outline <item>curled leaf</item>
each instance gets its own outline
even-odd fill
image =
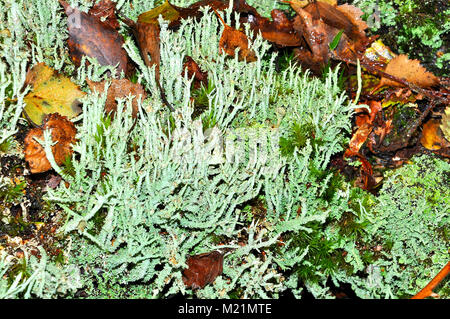
[[[41,125],[43,119],[47,114],[54,113],[58,113],[69,118],[75,118],[81,111],[79,99],[86,94],[75,84],[68,78],[59,74],[44,63],[39,63],[28,71],[25,82],[25,86],[31,86],[32,90],[25,96],[24,101],[26,105],[24,108],[24,114],[30,121],[36,125]]]
[[[206,87],[208,83],[208,73],[201,70],[198,64],[189,56],[185,56],[185,61],[183,65],[183,69],[187,71],[188,78],[190,78],[194,77],[194,82],[193,80],[194,88],[194,89],[198,89],[200,88],[202,84]],[[184,71],[183,72],[182,76],[183,74],[184,76]]]
[[[76,141],[75,137],[76,131],[74,124],[65,117],[55,113],[46,116],[41,127],[31,129],[28,133],[24,141],[25,148],[24,151],[25,159],[29,166],[32,173],[39,173],[47,171],[51,169],[51,165],[46,156],[45,150],[40,143],[35,140],[36,138],[42,141],[45,139],[43,135],[45,130],[51,130],[52,141],[57,143],[51,147],[55,162],[59,165],[63,163],[67,156],[69,156],[73,153],[72,146]]]
[[[186,286],[193,289],[201,288],[205,287],[208,283],[212,283],[215,279],[218,276],[222,273],[223,269],[223,255],[217,251],[212,251],[214,252],[206,253],[189,257],[186,262],[189,267],[183,271],[183,281]]]
[[[230,56],[235,56],[235,50],[239,48],[238,57],[240,61],[245,60],[248,62],[252,62],[256,61],[256,55],[254,51],[250,49],[248,43],[248,39],[244,32],[236,29],[227,25],[221,16],[215,11],[224,26],[223,32],[219,41],[219,53],[225,53]]]

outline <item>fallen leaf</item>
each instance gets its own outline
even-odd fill
[[[95,4],[94,5],[89,11],[89,15],[96,17],[106,24],[113,28],[114,29],[119,29],[120,26],[117,20],[116,14],[115,13],[116,7],[116,3],[110,0],[101,0],[101,1]]]
[[[185,61],[183,65],[183,71],[182,76],[184,76],[185,69],[187,72],[188,77],[190,80],[193,76],[194,78],[193,82],[194,88],[194,89],[198,89],[200,88],[202,84],[206,87],[208,82],[208,74],[207,72],[203,72],[195,61],[189,56],[185,56]]]
[[[445,139],[440,128],[440,121],[436,119],[431,119],[423,125],[421,138],[420,139],[421,144],[427,149],[432,150],[438,150],[444,148],[450,147],[450,142]]]
[[[380,40],[378,39],[371,44],[369,48],[368,47],[364,53],[364,57],[365,59],[374,63],[375,62],[382,65],[383,69],[384,69],[389,62],[396,56],[396,54]]]
[[[280,10],[275,9],[271,11],[272,21],[265,17],[259,15],[250,15],[246,17],[244,16],[240,19],[240,23],[249,23],[251,28],[256,34],[260,33],[263,38],[268,41],[283,47],[296,47],[305,44],[302,38],[293,27],[293,21],[287,18],[284,12]]]
[[[281,2],[289,3],[292,7],[295,11],[296,9],[294,8],[303,8],[312,2],[309,0],[293,0],[291,1],[283,1]],[[317,0],[317,2],[322,2],[335,6],[337,5],[337,0]]]
[[[114,117],[114,115],[117,110],[117,103],[116,98],[124,98],[131,94],[135,96],[132,101],[132,117],[136,119],[138,112],[138,98],[142,102],[146,97],[146,93],[143,88],[141,84],[137,83],[136,84],[127,79],[112,79],[109,87],[107,93],[107,97],[104,109],[107,114],[111,113],[111,117]],[[86,80],[91,90],[95,90],[100,93],[104,92],[105,85],[105,81],[99,82],[94,82],[87,79]]]
[[[359,8],[352,5],[347,4],[343,4],[336,7],[336,9],[344,14],[348,19],[352,25],[349,29],[348,35],[358,38],[364,37],[366,36],[365,31],[368,27],[367,23],[361,18],[363,11]]]
[[[166,0],[163,4],[152,9],[139,15],[137,21],[138,23],[142,23],[159,25],[158,19],[160,14],[164,20],[171,22],[178,21],[182,15],[188,15],[188,12],[193,14],[192,10],[172,5],[168,0]]]
[[[217,251],[213,251],[213,252],[192,256],[187,259],[186,263],[189,267],[183,271],[183,281],[185,285],[189,288],[196,289],[205,287],[208,283],[212,283],[216,277],[222,274],[223,268],[223,255]]]
[[[140,54],[143,59],[145,64],[149,67],[155,66],[155,79],[159,82],[160,74],[159,76],[160,62],[160,36],[159,38],[160,30],[159,25],[154,23],[139,22],[135,22],[123,16],[122,20],[131,28],[132,32],[136,39],[138,46],[140,50]]]
[[[49,67],[44,63],[39,63],[31,68],[27,73],[25,82],[25,86],[31,86],[32,89],[24,98],[25,105],[24,110],[24,114],[30,121],[36,125],[41,125],[43,119],[47,114],[54,113],[58,113],[69,118],[75,118],[81,111],[79,99],[85,95],[70,79],[57,73],[56,71]]]
[[[365,124],[361,125],[353,135],[349,143],[349,146],[345,153],[344,157],[349,157],[358,154],[361,147],[365,142],[369,136],[373,129],[373,126],[369,123],[363,123]]]
[[[225,53],[230,56],[235,56],[235,50],[239,47],[238,56],[239,61],[245,60],[248,62],[252,62],[256,61],[256,55],[254,51],[249,48],[248,43],[248,39],[244,32],[236,29],[227,25],[223,19],[215,9],[216,14],[219,18],[224,26],[223,32],[219,41],[219,53]]]
[[[88,14],[70,6],[64,0],[58,0],[64,8],[65,12],[68,17],[67,21],[69,34],[68,44],[70,57],[76,66],[80,66],[81,62],[83,56],[88,56],[96,59],[100,65],[108,65],[117,66],[117,75],[123,71],[127,75],[128,65],[128,57],[126,52],[123,47],[124,43],[123,37],[119,34],[117,30],[108,23],[102,22],[98,16]]]
[[[46,156],[45,151],[41,144],[34,139],[36,138],[43,141],[44,137],[43,135],[45,130],[51,130],[52,141],[57,143],[51,147],[55,162],[59,165],[63,163],[65,159],[73,153],[72,146],[76,141],[75,137],[76,131],[74,124],[65,117],[55,113],[46,116],[41,127],[31,129],[25,138],[24,143],[25,148],[24,151],[25,159],[29,166],[32,173],[39,173],[47,171],[51,169],[51,165]]]
[[[439,79],[431,73],[427,71],[424,67],[420,65],[420,60],[410,60],[406,55],[402,54],[395,57],[388,63],[386,69],[383,71],[388,74],[407,81],[416,85],[422,88],[427,88],[439,84]],[[379,87],[386,86],[403,87],[404,85],[395,81],[393,81],[383,77],[380,82]]]
[[[440,127],[443,133],[445,138],[450,142],[450,106],[447,106],[444,111],[444,113],[442,116]]]

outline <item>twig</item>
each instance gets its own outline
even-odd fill
[[[402,78],[397,77],[389,74],[377,68],[362,60],[360,62],[362,66],[372,73],[374,73],[380,76],[399,83],[422,95],[427,97],[431,100],[435,100],[435,105],[440,104],[448,104],[450,100],[446,97],[438,96],[432,91],[424,89]],[[356,66],[357,62],[347,58],[343,57],[339,57],[333,54],[332,58],[345,62]]]
[[[432,291],[450,272],[450,260],[437,275],[424,287],[421,291],[411,298],[412,299],[423,299],[433,295],[433,298],[436,294]]]

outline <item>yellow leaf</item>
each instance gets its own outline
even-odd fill
[[[24,101],[26,104],[24,111],[25,116],[32,122],[37,125],[41,125],[44,117],[48,114],[55,113],[72,118],[77,116],[81,111],[78,99],[86,95],[68,78],[58,74],[44,63],[39,63],[28,71],[25,84],[32,86],[32,91],[25,96]]]
[[[450,143],[445,139],[440,129],[440,121],[436,119],[432,119],[423,125],[422,131],[422,135],[420,141],[422,145],[426,148],[430,150],[438,150],[446,147],[450,147]]]
[[[161,14],[164,19],[169,21],[173,21],[178,19],[180,14],[178,10],[174,6],[170,4],[168,0],[166,0],[165,3],[151,10],[141,14],[138,18],[137,22],[140,23],[158,24],[158,18]]]

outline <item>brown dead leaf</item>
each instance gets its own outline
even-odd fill
[[[262,37],[266,40],[282,47],[298,47],[305,43],[302,38],[293,27],[293,21],[287,18],[284,12],[280,10],[275,9],[271,11],[272,21],[265,17],[259,15],[254,15],[252,14],[246,17],[244,16],[240,18],[240,23],[249,23],[252,30],[257,34],[260,32]]]
[[[223,268],[223,255],[217,251],[213,251],[213,252],[192,256],[187,259],[186,263],[189,267],[183,271],[183,281],[185,285],[189,288],[196,289],[205,287],[208,283],[212,283],[216,277],[222,274]]]
[[[140,50],[140,53],[143,59],[145,64],[149,67],[155,66],[155,79],[159,82],[160,74],[159,76],[160,60],[160,36],[159,38],[160,30],[159,25],[154,23],[135,22],[127,18],[121,19],[130,27],[135,37]]]
[[[108,25],[114,29],[118,29],[120,26],[117,20],[116,14],[115,13],[116,7],[116,3],[110,0],[101,0],[101,1],[95,4],[94,5],[89,11],[89,15],[96,17],[102,21],[104,23]]]
[[[422,88],[427,88],[439,84],[439,79],[430,72],[429,72],[421,65],[419,60],[410,60],[406,55],[402,54],[395,57],[388,63],[386,68],[384,72],[388,74],[407,81],[416,85]],[[386,86],[403,87],[404,85],[395,81],[393,81],[383,77],[380,82],[379,87]]]
[[[50,129],[53,142],[58,142],[53,146],[51,147],[55,162],[59,165],[63,163],[67,157],[73,153],[72,146],[76,141],[75,136],[77,131],[73,123],[64,116],[55,113],[46,116],[41,127],[31,129],[28,133],[24,141],[25,148],[24,151],[25,159],[29,166],[32,173],[39,173],[47,171],[51,169],[51,165],[46,156],[44,148],[34,139],[36,138],[42,141],[44,138],[43,134],[45,130]]]
[[[235,56],[235,50],[239,47],[238,55],[239,61],[245,60],[248,62],[252,62],[256,61],[256,56],[254,51],[249,48],[248,43],[248,39],[244,32],[228,26],[218,12],[214,8],[214,10],[224,26],[223,32],[219,41],[219,53],[225,53],[230,56]]]
[[[360,18],[363,14],[362,10],[352,5],[347,4],[343,4],[336,7],[337,10],[341,12],[346,16],[353,26],[349,30],[348,36],[349,35],[357,38],[366,37],[365,31],[368,27],[367,23]]]
[[[133,83],[127,79],[112,79],[111,84],[108,89],[106,102],[105,103],[105,113],[110,114],[113,119],[115,113],[117,110],[117,103],[116,98],[124,98],[131,94],[135,96],[132,101],[132,117],[136,119],[138,112],[138,98],[142,102],[146,97],[146,93],[143,88],[139,83]],[[95,90],[100,93],[104,93],[105,81],[99,82],[94,82],[87,79],[86,80],[91,90]]]
[[[194,83],[194,89],[198,89],[200,88],[202,84],[206,87],[208,83],[208,74],[207,72],[203,72],[195,61],[189,56],[185,56],[185,61],[183,65],[183,71],[182,76],[184,76],[185,69],[186,71],[189,79],[193,77],[194,77],[193,85]]]
[[[348,157],[353,156],[358,153],[361,147],[365,142],[369,136],[373,129],[373,126],[369,123],[363,123],[365,124],[361,125],[353,135],[350,141],[349,146],[345,153],[345,157]]]
[[[96,16],[83,12],[76,8],[72,8],[68,3],[62,0],[58,0],[64,8],[65,12],[68,17],[67,21],[69,34],[68,44],[70,56],[76,66],[80,66],[81,62],[83,56],[95,57],[100,65],[108,65],[117,66],[117,73],[123,72],[127,74],[128,66],[128,57],[126,52],[122,47],[124,43],[123,37],[119,34],[117,30],[108,23],[104,23]]]

